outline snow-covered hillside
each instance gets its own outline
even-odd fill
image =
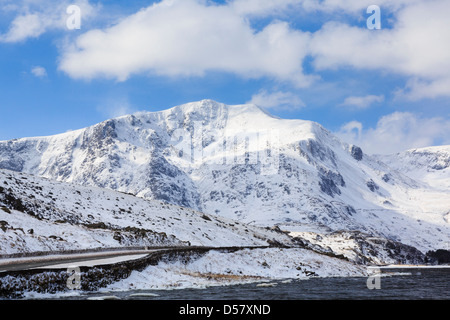
[[[271,248],[267,249],[241,250],[231,253],[212,251],[201,257],[187,263],[183,263],[179,261],[171,262],[163,262],[154,267],[148,268],[140,272],[134,272],[126,279],[108,286],[105,290],[110,291],[161,289],[203,288],[209,286],[226,285],[230,284],[259,282],[259,286],[274,286],[279,281],[289,281],[293,279],[300,279],[304,280],[314,276],[325,277],[364,277],[368,275],[366,267],[343,260],[321,255],[309,250],[297,248]]]
[[[283,229],[300,232],[310,231],[327,232],[342,230],[357,230],[410,244],[424,251],[448,246],[450,235],[450,188],[437,189],[405,171],[391,168],[393,161],[386,164],[377,157],[367,155],[358,147],[344,143],[320,125],[311,121],[281,119],[273,117],[254,105],[229,106],[209,100],[180,105],[161,112],[144,112],[105,121],[94,126],[50,137],[26,138],[0,142],[0,168],[7,169],[80,185],[100,187],[132,194],[145,199],[156,200],[204,212],[211,216],[228,218],[244,223],[262,226],[278,225]]]
[[[0,169],[0,240],[1,254],[41,251],[57,251],[96,248],[142,246],[180,246],[193,245],[216,246],[267,246],[272,241],[288,244],[292,241],[286,234],[267,229],[243,225],[220,217],[209,216],[191,209],[149,200],[110,190],[93,187],[84,187],[71,184],[53,181],[25,174]]]
[[[419,181],[423,181],[424,182],[432,187],[446,191],[450,190],[450,146],[434,146],[436,147],[431,147],[407,150],[407,151],[391,155],[378,156],[380,160],[388,164],[392,168]]]

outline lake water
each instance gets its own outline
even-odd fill
[[[408,300],[427,299],[446,300],[450,299],[450,268],[423,268],[419,269],[413,268],[402,269],[383,270],[379,288],[370,290],[367,285],[367,278],[358,277],[340,278],[313,278],[305,280],[273,281],[262,285],[257,283],[236,285],[209,287],[205,289],[148,290],[96,293],[91,293],[67,299],[89,299],[113,296],[123,300],[304,300],[343,299],[360,300],[401,299]]]

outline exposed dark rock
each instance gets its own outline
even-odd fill
[[[358,161],[361,161],[363,158],[363,152],[361,148],[357,146],[353,145],[352,145],[350,150],[352,157]]]
[[[326,146],[313,139],[308,139],[304,147],[302,147],[306,149],[313,159],[323,161],[327,161],[333,165],[334,166],[336,166],[336,156],[333,150]],[[307,160],[311,162],[311,159]]]
[[[378,189],[379,191],[379,187],[371,178],[366,184],[369,189],[373,192],[377,191]]]
[[[7,213],[11,214],[11,210],[10,212],[9,208],[3,206],[1,207],[0,208],[0,209]]]
[[[439,249],[438,250],[432,251],[428,251],[426,254],[426,260],[428,263],[437,264],[450,264],[450,250]]]
[[[347,206],[346,207],[347,213],[350,215],[356,214],[356,210],[351,206],[349,205]]]
[[[2,221],[4,220],[0,221],[0,229],[4,232],[9,229],[9,225],[7,221]]]
[[[352,239],[357,243],[358,247],[355,253],[357,254],[357,258],[356,262],[362,264],[376,264],[377,259],[389,259],[396,264],[422,264],[426,262],[425,255],[416,248],[402,243],[400,242],[384,238],[374,237],[358,231],[337,231],[332,234],[338,234],[348,239]]]
[[[148,167],[148,178],[147,183],[152,193],[154,199],[159,200],[163,200],[169,203],[198,210],[201,210],[200,197],[195,188],[192,182],[185,173],[170,163],[162,156],[154,153]]]
[[[204,220],[211,221],[211,220],[207,215],[203,214],[202,217]]]
[[[0,169],[5,169],[13,171],[20,172],[23,170],[24,163],[25,163],[23,159],[17,156],[15,156],[11,155],[9,159],[5,159],[0,161]]]
[[[342,193],[341,192],[338,186],[345,187],[345,182],[341,174],[340,173],[336,173],[328,170],[322,170],[324,169],[320,170],[320,179],[319,183],[321,191],[332,197],[334,197],[334,195],[339,195]]]

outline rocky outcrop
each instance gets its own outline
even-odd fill
[[[355,160],[360,161],[363,159],[363,152],[361,148],[357,146],[353,145],[352,144],[350,151],[352,156]]]
[[[441,249],[437,249],[439,250],[429,251],[426,253],[426,257],[425,259],[427,263],[440,265],[445,264],[450,264],[450,252],[449,250]]]
[[[423,264],[427,263],[427,259],[424,253],[413,247],[397,241],[380,237],[376,237],[357,231],[351,231],[342,230],[324,234],[319,234],[306,232],[301,235],[294,235],[300,240],[306,244],[305,246],[318,251],[324,251],[339,257],[343,257],[358,264],[367,265],[406,264]]]

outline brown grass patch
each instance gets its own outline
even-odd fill
[[[224,280],[228,281],[247,280],[259,280],[266,279],[260,276],[244,275],[221,274],[217,273],[205,273],[197,272],[183,271],[179,273],[185,275],[186,275],[194,277],[205,278],[209,280]]]

